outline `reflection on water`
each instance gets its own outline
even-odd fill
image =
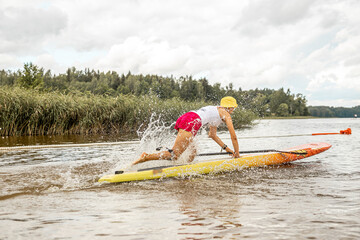
[[[153,150],[159,142],[171,146],[173,135],[167,141],[137,142],[109,146],[48,149],[0,153],[0,201],[1,239],[33,238],[42,239],[70,238],[75,239],[96,238],[143,239],[206,239],[213,238],[236,239],[240,238],[283,239],[331,239],[335,238],[354,239],[360,238],[360,163],[358,159],[360,152],[358,147],[360,127],[359,121],[352,119],[310,119],[308,120],[264,120],[252,128],[237,132],[241,150],[266,149],[274,148],[281,149],[312,142],[327,142],[333,145],[331,149],[316,156],[286,165],[249,169],[223,174],[193,177],[118,184],[98,184],[97,179],[105,173],[112,172],[120,166],[129,164],[144,150]],[[80,137],[68,138],[26,138],[28,144],[49,144],[118,141],[121,137]],[[252,139],[241,140],[241,136],[254,136],[300,134],[305,133],[337,131],[351,127],[353,131],[352,136],[308,136],[292,138]],[[218,150],[216,144],[209,140],[205,134],[198,137],[199,152],[213,152]],[[17,138],[2,139],[1,146],[12,146],[24,144],[24,140]],[[219,133],[229,146],[231,142],[227,133]]]

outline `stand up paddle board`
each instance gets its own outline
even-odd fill
[[[311,143],[287,149],[282,152],[270,152],[266,153],[245,155],[239,158],[226,159],[194,162],[190,164],[180,165],[174,165],[158,167],[154,168],[140,169],[136,171],[127,172],[117,171],[118,174],[105,175],[98,180],[100,182],[107,182],[112,183],[136,181],[165,178],[178,177],[183,177],[195,175],[214,173],[227,172],[252,167],[257,167],[282,164],[309,157],[320,153],[330,148],[332,146],[327,143]]]

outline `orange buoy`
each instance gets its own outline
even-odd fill
[[[314,133],[311,135],[326,135],[341,134],[349,135],[353,132],[351,132],[351,128],[347,128],[346,130],[340,130],[340,132],[338,133]]]

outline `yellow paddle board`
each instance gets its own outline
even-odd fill
[[[288,151],[302,153],[302,154],[285,153],[273,152],[258,154],[245,155],[239,158],[217,160],[197,162],[185,165],[179,165],[159,167],[148,169],[140,169],[136,171],[117,174],[106,175],[97,180],[100,182],[107,182],[112,183],[147,180],[176,177],[184,177],[193,175],[226,172],[243,169],[243,168],[256,167],[281,164],[309,157],[322,152],[330,148],[332,146],[327,143],[311,143],[287,149],[282,151]]]

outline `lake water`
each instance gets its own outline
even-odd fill
[[[247,169],[230,173],[192,177],[183,179],[171,179],[115,184],[100,184],[96,181],[102,176],[130,163],[143,151],[153,151],[158,144],[171,146],[175,136],[173,132],[140,142],[119,136],[106,137],[100,136],[85,137],[75,136],[60,137],[2,138],[0,147],[27,144],[47,144],[124,141],[115,145],[77,147],[34,149],[0,153],[0,239],[209,239],[213,238],[234,239],[246,238],[255,239],[360,239],[360,119],[315,119],[293,120],[261,120],[254,127],[237,131],[241,150],[272,149],[282,149],[313,142],[326,142],[332,144],[332,148],[320,154],[303,160],[280,166]],[[305,134],[320,132],[338,132],[347,128],[352,128],[353,135],[298,136],[294,137],[246,138],[241,137]],[[199,153],[219,151],[219,147],[203,133],[198,136]],[[229,133],[219,131],[219,135],[231,147]]]

